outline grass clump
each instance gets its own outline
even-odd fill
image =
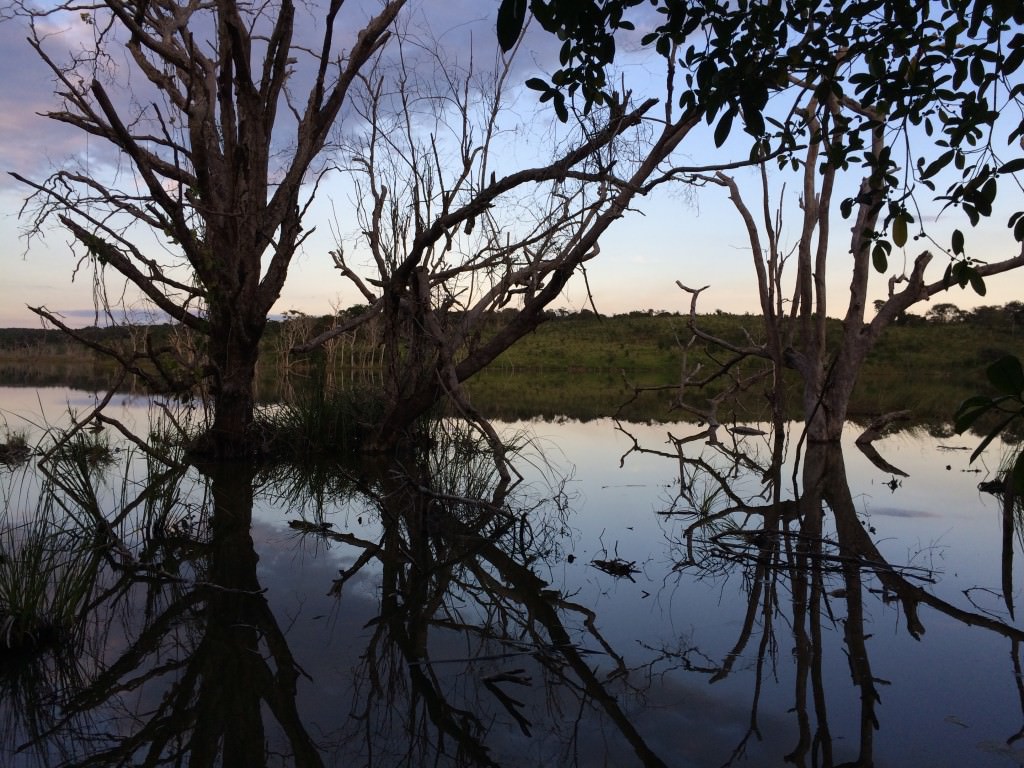
[[[90,429],[76,431],[68,440],[58,444],[51,457],[59,462],[73,464],[94,469],[103,469],[113,464],[116,459],[117,449],[111,447],[109,439],[105,431]]]
[[[43,494],[40,508],[29,520],[14,522],[8,511],[0,523],[0,657],[5,667],[20,658],[31,657],[44,650],[64,642],[74,631],[91,595],[100,556],[91,539],[56,522],[58,509],[52,502],[52,494]]]
[[[256,417],[255,429],[268,457],[290,460],[307,460],[357,452],[383,410],[381,401],[366,390],[331,390],[313,388],[305,393],[297,395],[289,401],[260,409]]]
[[[25,462],[31,456],[32,450],[25,435],[21,433],[11,433],[6,436],[6,440],[0,442],[0,464],[10,467],[17,466]]]

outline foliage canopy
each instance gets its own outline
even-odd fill
[[[997,151],[995,124],[1001,113],[1023,100],[1024,84],[1013,78],[1024,62],[1024,6],[1012,0],[848,0],[780,2],[699,0],[501,0],[497,29],[500,44],[507,49],[524,29],[528,10],[544,30],[560,38],[559,66],[547,80],[536,78],[527,83],[552,103],[563,121],[574,101],[586,112],[611,97],[606,71],[618,55],[617,41],[631,35],[685,72],[685,86],[674,96],[682,107],[699,105],[720,147],[738,122],[751,139],[751,159],[776,157],[780,163],[792,162],[800,145],[814,139],[812,126],[828,137],[821,160],[842,169],[861,164],[885,183],[888,192],[885,223],[891,228],[891,239],[879,238],[873,253],[875,266],[884,272],[892,246],[903,247],[915,225],[913,194],[918,187],[930,190],[947,206],[960,207],[973,225],[992,213],[1001,178],[1024,169],[1024,158]],[[948,281],[984,293],[984,283],[967,254],[963,232],[956,231],[947,249],[956,257],[945,275]],[[814,114],[799,108],[781,116],[769,107],[771,96],[798,84],[813,91]],[[888,148],[905,147],[903,159],[891,148],[876,158],[870,152],[870,133],[883,125],[889,135]],[[1015,239],[1024,243],[1024,210],[1009,218]],[[1018,120],[1005,137],[1008,147],[1024,139],[1024,120]],[[935,190],[942,171],[951,171],[946,189]],[[923,143],[908,140],[921,130],[930,140]],[[855,199],[844,201],[843,214],[850,215]],[[860,107],[839,113],[835,104]]]

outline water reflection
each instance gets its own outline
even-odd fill
[[[260,765],[401,764],[500,765],[493,751],[513,752],[503,727],[512,723],[523,737],[563,728],[538,712],[555,705],[577,712],[576,721],[565,725],[563,750],[573,753],[583,709],[596,707],[615,725],[645,764],[660,765],[591,663],[590,655],[607,656],[620,676],[627,670],[597,629],[594,611],[574,602],[536,574],[565,532],[565,495],[534,498],[503,472],[479,440],[460,428],[442,425],[426,450],[410,451],[395,463],[345,474],[351,479],[327,491],[321,482],[328,474],[272,485],[272,492],[313,515],[290,520],[292,529],[359,550],[356,560],[326,587],[336,599],[343,599],[346,584],[369,568],[375,571],[380,604],[352,675],[350,711],[318,718],[317,745],[296,704],[304,673],[265,597],[251,531],[254,500],[268,476],[240,466],[209,468],[187,492],[181,470],[146,472],[147,483],[124,481],[116,506],[104,510],[99,503],[97,464],[77,455],[57,455],[47,469],[50,492],[81,528],[102,538],[88,552],[102,552],[104,567],[95,571],[87,613],[69,627],[94,654],[89,659],[65,659],[80,672],[75,684],[55,687],[35,708],[50,714],[17,722],[20,712],[7,707],[8,731],[24,733],[16,751],[45,765]],[[325,494],[336,495],[377,520],[377,535],[369,539],[338,531],[322,517]],[[9,670],[8,682],[19,680],[20,669]]]
[[[186,764],[195,765],[268,765],[265,717],[284,735],[287,759],[298,765],[322,765],[319,755],[296,708],[296,684],[301,672],[257,579],[257,556],[250,533],[254,486],[252,473],[238,467],[209,474],[197,498],[180,504],[182,473],[156,473],[132,494],[129,482],[122,487],[122,505],[114,510],[100,510],[93,502],[95,489],[78,482],[84,474],[57,462],[48,469],[53,485],[48,489],[72,515],[83,536],[91,530],[95,539],[87,555],[101,554],[104,567],[93,572],[88,608],[68,630],[78,642],[52,652],[55,665],[76,668],[74,685],[54,686],[30,705],[38,711],[18,724],[25,712],[5,705],[9,733],[23,731],[25,741],[17,751],[43,765],[93,766]],[[21,685],[26,666],[13,666],[3,680],[7,685]],[[86,653],[67,659],[67,651],[80,645]],[[45,661],[41,655],[28,664]]]
[[[360,550],[355,562],[334,580],[330,592],[341,595],[346,582],[373,563],[379,568],[380,610],[355,672],[351,710],[356,726],[340,730],[346,758],[367,765],[438,764],[498,766],[523,749],[512,737],[537,738],[564,755],[580,753],[581,724],[590,709],[606,717],[644,765],[662,765],[618,702],[608,681],[627,676],[626,665],[600,633],[595,612],[571,599],[538,574],[557,553],[558,538],[567,534],[565,494],[535,498],[499,470],[482,442],[449,425],[436,434],[430,452],[405,456],[399,465],[387,465],[359,484],[359,493],[382,522],[379,537],[368,541],[333,531],[321,521],[292,522],[312,535],[336,540]],[[599,674],[594,656],[609,660],[610,668]],[[552,710],[569,713],[565,722],[550,718]]]
[[[1024,717],[1020,649],[1023,634],[1012,622],[1017,509],[1011,500],[988,548],[1001,557],[995,590],[951,592],[928,559],[895,558],[851,487],[842,450],[836,445],[801,445],[783,430],[715,435],[698,431],[670,438],[654,455],[625,457],[625,465],[653,459],[660,468],[660,488],[615,509],[619,526],[570,493],[575,486],[521,440],[515,472],[508,473],[467,424],[442,422],[420,443],[388,462],[290,467],[180,467],[127,446],[106,464],[72,449],[50,459],[33,508],[10,496],[0,569],[5,579],[34,568],[49,575],[45,591],[69,593],[63,613],[52,599],[40,611],[49,619],[4,653],[0,674],[4,765],[475,766],[566,765],[874,765],[908,759],[926,735],[959,764],[1013,759]],[[998,701],[998,722],[1016,721],[983,751],[923,729],[898,702],[919,696],[926,711],[931,684],[901,669],[899,643],[885,631],[889,625],[924,650],[934,627],[952,639],[968,679],[975,673],[969,648],[1003,648],[974,686]],[[25,557],[45,526],[49,565]],[[628,549],[624,532],[635,525],[647,557]],[[9,469],[7,488],[39,489],[10,479],[27,467]],[[35,540],[22,526],[27,516],[36,521]]]
[[[924,605],[966,626],[981,628],[1008,640],[1014,678],[1024,713],[1024,690],[1020,675],[1020,645],[1024,632],[991,614],[958,607],[927,590],[938,578],[931,568],[890,562],[879,550],[858,509],[847,478],[842,447],[836,443],[809,443],[802,453],[802,475],[790,499],[782,495],[784,461],[778,452],[785,441],[767,439],[774,447],[765,463],[734,439],[721,441],[714,427],[682,439],[670,437],[681,471],[680,495],[674,502],[688,522],[676,543],[679,548],[676,569],[683,573],[741,572],[747,608],[734,645],[719,658],[696,646],[666,657],[679,656],[688,670],[706,674],[711,684],[729,677],[736,662],[751,651],[755,659],[749,724],[724,765],[740,763],[752,738],[760,740],[759,709],[761,689],[766,677],[776,675],[783,651],[791,645],[796,743],[784,760],[799,766],[871,766],[875,764],[874,736],[881,726],[878,712],[883,689],[891,683],[874,673],[871,660],[872,612],[878,606],[900,605],[905,632],[917,640],[926,632],[919,608]],[[841,760],[836,754],[851,751],[848,745],[835,744],[830,726],[829,703],[836,696],[827,688],[836,683],[826,664],[828,632],[840,629],[851,682],[859,700],[855,748]],[[1005,531],[1003,538],[1003,594],[1012,620],[1012,539]],[[868,443],[861,446],[871,463],[894,475],[889,488],[899,487],[895,475],[906,476]],[[689,456],[684,448],[697,439],[704,439],[711,448]],[[1012,745],[1024,731],[1009,735],[1005,745]],[[749,491],[750,476],[759,477],[761,482]],[[1004,521],[1014,518],[1011,506],[1005,507]],[[747,480],[748,492],[736,490]],[[723,504],[712,503],[721,494]]]

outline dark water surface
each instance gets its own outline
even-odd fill
[[[849,440],[841,447],[800,446],[793,427],[777,484],[762,479],[773,458],[768,436],[717,434],[724,444],[710,447],[695,425],[621,425],[601,420],[502,424],[497,429],[523,446],[514,464],[524,480],[504,488],[486,451],[465,424],[439,423],[426,447],[398,463],[354,468],[170,471],[109,433],[112,462],[64,471],[55,488],[31,464],[0,469],[5,509],[0,549],[0,618],[32,575],[45,574],[38,645],[0,656],[0,765],[594,766],[855,765],[1002,766],[1024,764],[1024,688],[1021,676],[1021,516],[976,486],[995,472],[1004,447],[993,445],[977,468],[967,463],[973,440],[901,433],[876,442],[876,449],[905,477],[877,468]],[[68,403],[81,416],[95,400],[87,392],[0,389],[8,429],[31,433],[65,420]],[[145,400],[116,401],[110,415],[140,431],[149,414]],[[48,520],[47,557],[24,560],[34,521]],[[61,626],[59,592],[80,585],[70,626]],[[655,453],[631,453],[632,440]]]

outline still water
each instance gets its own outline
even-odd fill
[[[874,443],[889,467],[881,470],[853,445],[854,427],[841,449],[803,446],[792,426],[778,455],[766,435],[715,432],[716,445],[693,424],[626,424],[597,420],[498,424],[501,434],[521,447],[512,463],[524,479],[503,485],[489,456],[464,424],[439,423],[427,448],[390,466],[169,472],[106,427],[112,461],[58,474],[56,488],[30,464],[0,469],[6,507],[0,559],[0,599],[10,601],[27,522],[43,516],[55,523],[68,555],[38,562],[51,594],[74,573],[85,587],[74,607],[75,622],[42,646],[0,658],[0,765],[594,766],[855,765],[1003,766],[1024,764],[1024,687],[1021,674],[1020,515],[977,484],[993,475],[1006,448],[995,444],[975,466],[967,462],[975,439],[900,432]],[[95,396],[76,391],[0,389],[8,429],[33,435],[91,407]],[[114,400],[109,414],[142,435],[151,412],[145,399]],[[56,506],[38,501],[47,489]]]

